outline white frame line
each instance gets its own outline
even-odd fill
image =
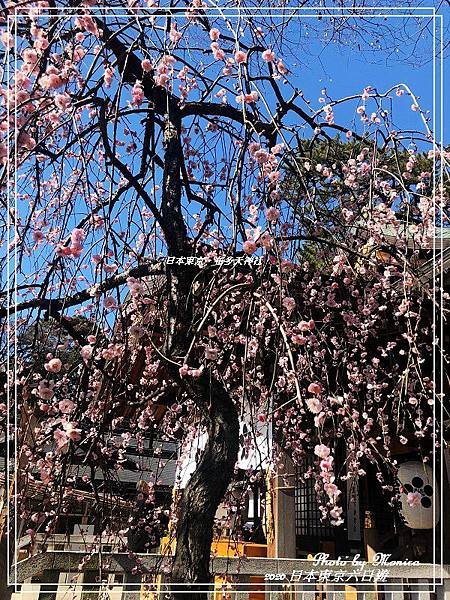
[[[410,17],[430,18],[433,22],[433,135],[436,136],[436,89],[437,85],[436,70],[436,41],[437,33],[436,20],[440,25],[440,78],[439,144],[434,139],[434,145],[443,154],[443,15],[436,13],[436,7],[408,7],[406,14],[399,14],[395,11],[404,11],[404,7],[324,7],[320,8],[308,7],[247,7],[231,8],[201,7],[209,13],[216,11],[218,17],[236,18],[257,12],[259,16],[271,16],[277,18],[292,16],[299,18],[316,18],[319,12],[324,19],[335,16],[321,11],[337,11],[341,17],[358,18],[358,11],[373,18],[401,18]],[[160,16],[185,17],[188,7],[156,7],[152,8],[140,7],[91,7],[91,12],[97,15],[108,17],[116,15],[124,16],[140,12],[146,16]],[[7,14],[7,29],[14,23],[15,35],[14,43],[16,48],[18,17],[23,17],[27,8],[14,7],[14,14]],[[41,14],[52,13],[73,16],[81,12],[79,7],[46,7]],[[439,584],[436,580],[436,546],[434,542],[433,555],[433,592],[436,592],[436,585],[443,585],[443,552],[441,551],[441,571]],[[7,222],[7,265],[6,270],[8,282],[11,276],[10,265],[10,243],[11,217],[8,209]],[[443,468],[444,464],[443,445],[443,427],[440,431],[440,489],[443,490]],[[6,482],[7,501],[9,506],[10,472],[10,450],[7,442],[6,455],[7,459]],[[18,162],[16,151],[14,157],[14,206],[17,215],[17,180]],[[17,243],[14,247],[14,304],[17,304]],[[436,298],[436,238],[433,240],[433,297]],[[7,439],[9,439],[10,418],[9,414],[10,402],[10,386],[7,384]],[[14,476],[15,504],[15,535],[17,531],[17,477]],[[443,505],[441,497],[440,532],[441,550],[443,550]],[[17,561],[14,565],[16,581],[11,583],[9,569],[7,576],[7,585],[16,587],[24,584],[17,583]],[[11,289],[7,287],[7,322],[10,323]],[[17,380],[14,384],[15,411],[14,424],[17,432]],[[8,80],[11,81],[10,60],[10,50],[9,45],[6,50]],[[7,111],[7,135],[10,140],[10,124],[11,108],[8,102]],[[16,461],[18,448],[16,435],[14,445],[14,475],[17,469]],[[433,433],[436,434],[436,401],[433,405]],[[436,355],[436,344],[433,344],[433,378],[435,377]],[[440,296],[442,301],[443,287],[443,268],[440,270]],[[439,339],[443,339],[443,316],[441,313],[439,333]],[[10,514],[7,510],[7,528],[8,542],[10,535]],[[443,359],[442,354],[440,358],[441,368],[440,383],[443,384]],[[315,588],[316,584],[299,583],[294,585]],[[17,109],[15,100],[14,123],[17,131]],[[8,185],[7,192],[7,207],[10,208],[10,189]],[[434,334],[436,338],[436,315],[434,310],[433,316]],[[440,422],[443,423],[443,405],[440,401]],[[9,379],[10,367],[10,357],[8,352],[7,359],[7,370]],[[433,205],[436,209],[436,186],[434,185]],[[42,582],[40,587],[48,585],[55,587],[60,584]],[[7,160],[7,176],[10,181],[10,161]],[[14,537],[14,549],[17,556],[18,539]],[[7,543],[7,560],[10,565],[10,547]],[[443,175],[443,163],[440,159],[440,170],[441,182]],[[17,351],[16,327],[14,333],[14,347]],[[436,453],[433,453],[433,472],[436,466]],[[443,251],[443,233],[441,229],[441,258]],[[409,589],[409,593],[419,593],[424,590]],[[82,587],[83,583],[69,584],[75,588]],[[436,528],[433,528],[433,541],[436,542]],[[17,312],[14,313],[14,323],[17,327]],[[127,583],[127,586],[141,586],[142,584]],[[17,368],[17,355],[15,351],[14,364]],[[404,592],[389,589],[387,593]],[[383,11],[394,11],[394,14],[384,14]],[[17,51],[14,60],[17,72]],[[436,182],[436,171],[434,167],[433,178]],[[418,584],[429,588],[430,583]],[[384,587],[397,584],[382,583]],[[94,587],[104,584],[88,583]],[[300,14],[307,11],[315,14]],[[443,189],[439,197],[443,199]],[[436,158],[432,159],[435,167]],[[434,513],[437,506],[434,502]],[[434,393],[436,399],[436,387]]]

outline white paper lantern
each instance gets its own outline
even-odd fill
[[[400,465],[398,472],[398,478],[402,485],[403,491],[400,498],[402,507],[401,512],[405,520],[405,524],[410,528],[415,529],[431,529],[435,527],[439,519],[439,496],[436,481],[433,475],[433,471],[429,465],[416,461],[409,461]],[[408,501],[408,494],[415,494],[409,499],[414,501],[414,505],[410,505]]]

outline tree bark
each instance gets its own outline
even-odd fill
[[[177,584],[172,587],[172,594],[175,599],[189,599],[196,600],[205,599],[206,584],[212,581],[209,568],[214,519],[218,507],[233,477],[235,464],[238,456],[239,440],[239,423],[237,410],[227,391],[221,383],[205,374],[199,381],[192,385],[192,393],[204,404],[207,417],[208,441],[195,471],[183,492],[178,509],[178,518],[176,536],[176,548],[172,572],[172,583]]]
[[[217,509],[233,477],[239,446],[239,422],[237,410],[225,387],[208,373],[204,373],[199,379],[182,381],[200,409],[204,412],[208,433],[208,441],[194,473],[183,492],[178,509],[176,548],[172,572],[172,582],[183,585],[173,587],[173,596],[184,600],[206,597],[198,591],[198,584],[207,584],[210,580],[209,568],[214,519]],[[164,168],[161,204],[159,210],[152,210],[162,229],[170,256],[191,256],[193,251],[182,210],[182,183],[181,174],[184,159],[181,141],[181,130],[182,118],[191,114],[209,114],[227,116],[242,123],[254,120],[250,113],[243,115],[241,110],[213,103],[196,103],[182,111],[178,98],[160,86],[155,86],[152,78],[144,75],[139,58],[117,39],[101,21],[96,22],[103,31],[103,38],[107,47],[116,55],[118,67],[124,80],[133,85],[137,78],[143,81],[145,97],[152,103],[152,110],[164,117],[163,135],[164,157]],[[188,350],[193,313],[191,286],[198,269],[192,266],[168,265],[166,270],[168,299],[167,332],[164,351],[173,360],[182,359]],[[273,129],[273,124],[254,123],[254,129],[264,134]],[[175,380],[179,380],[178,368],[169,363],[168,368]]]

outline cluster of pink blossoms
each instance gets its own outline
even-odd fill
[[[319,473],[321,484],[328,497],[328,507],[320,507],[325,516],[329,514],[333,525],[337,526],[343,523],[342,515],[343,511],[342,507],[337,506],[337,502],[341,492],[335,483],[334,466],[333,467],[334,460],[331,454],[330,448],[323,444],[315,445],[314,454],[320,458],[320,473]]]
[[[83,229],[75,228],[72,232],[70,238],[70,245],[66,245],[62,243],[58,243],[56,247],[56,253],[58,256],[65,257],[71,256],[74,258],[79,258],[83,250],[83,242],[85,238],[85,233]]]

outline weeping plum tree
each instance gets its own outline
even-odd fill
[[[271,17],[246,11],[214,9],[198,0],[166,9],[129,3],[112,11],[97,9],[89,3],[20,2],[2,37],[8,68],[2,92],[2,187],[5,212],[3,235],[15,266],[3,280],[4,345],[10,356],[14,339],[47,319],[63,334],[46,356],[7,365],[20,419],[19,517],[30,535],[51,535],[79,490],[90,490],[97,515],[109,510],[101,536],[119,535],[125,545],[130,528],[145,530],[155,546],[165,512],[155,499],[156,477],[141,488],[139,501],[144,507],[137,522],[126,522],[110,503],[102,502],[92,472],[116,472],[132,439],[140,447],[147,436],[177,441],[183,450],[201,432],[208,438],[190,479],[174,501],[169,514],[176,542],[170,580],[192,590],[209,580],[209,558],[220,502],[233,514],[241,509],[227,492],[234,476],[239,448],[258,448],[257,426],[271,422],[274,441],[268,469],[276,469],[286,453],[299,465],[311,450],[317,460],[309,475],[315,478],[322,516],[337,527],[343,523],[340,482],[364,477],[367,461],[376,465],[381,485],[395,498],[399,490],[385,474],[396,477],[391,442],[417,444],[427,461],[433,442],[432,404],[436,397],[428,361],[434,348],[430,313],[434,309],[430,289],[416,273],[440,213],[432,200],[438,190],[447,202],[446,183],[439,178],[448,156],[439,152],[425,112],[408,86],[401,83],[381,92],[369,86],[344,99],[332,98],[324,89],[318,103],[307,100],[292,55],[299,26],[294,13]],[[348,449],[345,473],[333,468],[337,441],[344,440]],[[404,110],[415,112],[418,131],[401,133],[401,119]],[[30,498],[30,484],[41,489],[42,501],[37,509]],[[246,472],[248,487],[265,474],[256,467]],[[339,35],[354,29],[352,19],[340,19]],[[15,202],[6,202],[7,185],[13,185]],[[351,126],[338,118],[353,113]],[[248,426],[242,431],[239,424],[244,415]],[[65,359],[70,339],[70,365]]]

